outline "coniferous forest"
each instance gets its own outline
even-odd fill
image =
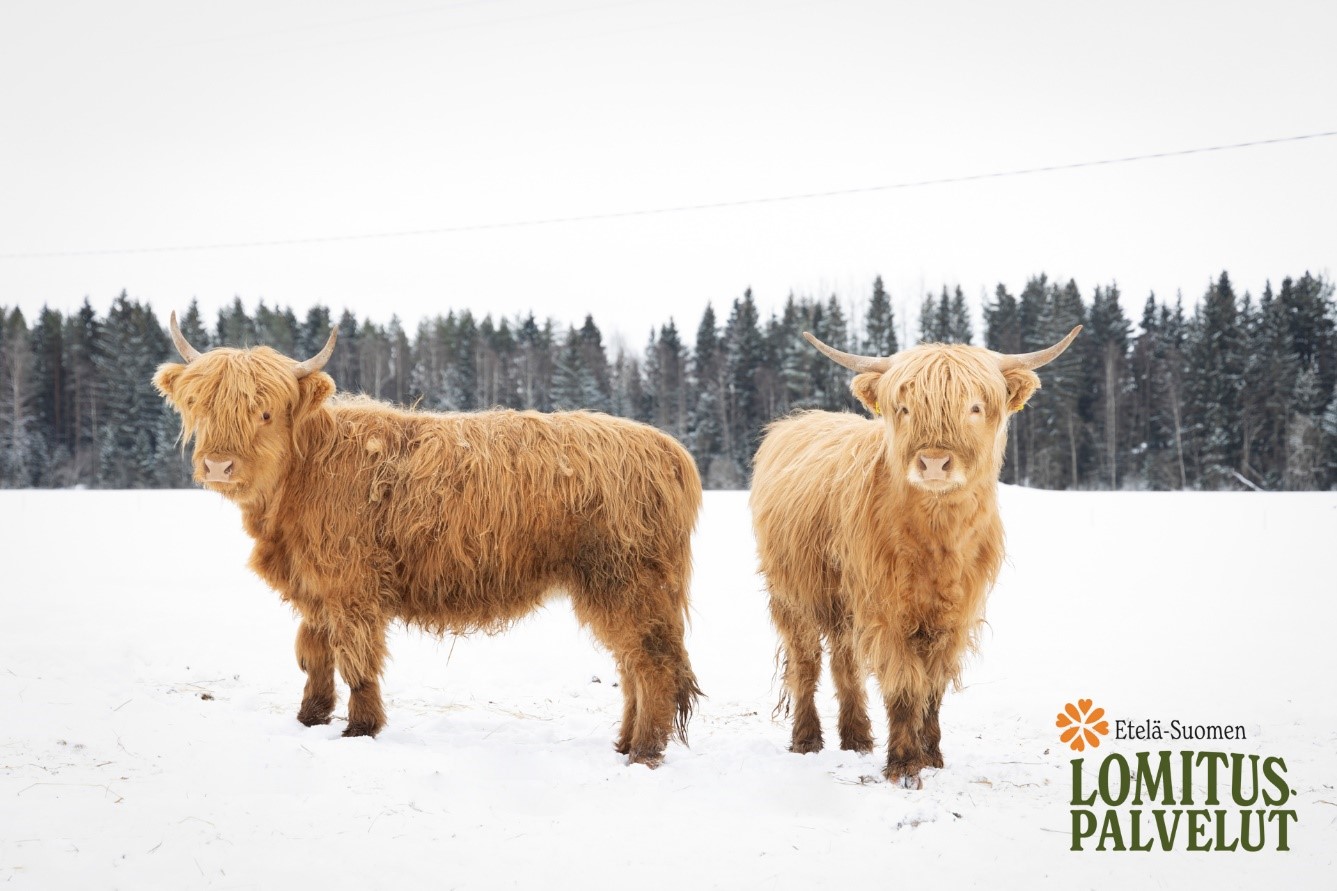
[[[860,410],[848,391],[849,373],[825,359],[800,338],[805,329],[839,349],[883,356],[907,345],[903,332],[915,330],[914,341],[966,342],[1009,353],[1040,349],[1082,323],[1085,332],[1064,355],[1041,373],[1045,388],[1013,420],[1003,481],[1051,489],[1327,490],[1337,487],[1337,306],[1331,281],[1307,273],[1241,296],[1224,272],[1191,307],[1149,296],[1136,320],[1124,314],[1115,284],[1083,294],[1076,283],[1034,277],[1015,295],[1001,283],[983,305],[983,330],[977,330],[961,288],[924,296],[914,327],[898,317],[879,278],[865,296],[849,301],[790,296],[780,313],[762,319],[750,290],[718,310],[709,305],[692,330],[668,320],[650,333],[642,349],[611,349],[592,316],[576,326],[554,319],[477,317],[466,309],[424,320],[410,333],[393,317],[386,326],[318,305],[302,315],[260,303],[249,313],[238,298],[214,319],[204,319],[193,302],[180,316],[183,333],[198,348],[265,344],[303,359],[319,350],[334,324],[340,341],[327,369],[342,390],[435,410],[468,411],[493,407],[600,410],[649,422],[678,438],[693,452],[707,488],[746,488],[753,454],[768,421],[798,409]],[[189,468],[178,443],[179,423],[149,383],[157,364],[176,357],[162,317],[123,292],[103,317],[86,302],[71,316],[46,308],[34,320],[0,306],[0,485],[7,487],[173,487],[189,485]]]

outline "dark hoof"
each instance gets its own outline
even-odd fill
[[[919,771],[926,765],[918,760],[913,761],[890,761],[883,772],[889,783],[913,790],[922,790],[923,782]]]
[[[629,741],[619,740],[614,743],[614,750],[618,753],[624,755],[629,755],[631,751],[631,746]]]
[[[299,712],[297,716],[297,720],[304,725],[308,727],[330,723],[333,709],[326,710],[319,708],[309,708],[304,706]]]
[[[634,753],[629,756],[628,764],[641,764],[653,770],[662,765],[664,760],[664,754],[661,752],[650,752],[646,753]]]
[[[789,750],[794,753],[799,754],[804,754],[815,753],[821,751],[823,747],[823,737],[819,736],[793,740]]]
[[[342,734],[343,737],[357,737],[366,736],[375,737],[379,731],[379,727],[368,724],[354,724],[350,723]]]

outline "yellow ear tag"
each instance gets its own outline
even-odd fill
[[[873,412],[875,416],[879,416],[882,414],[880,408],[880,402],[875,402],[873,408]]]

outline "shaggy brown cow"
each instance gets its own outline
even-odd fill
[[[333,398],[335,383],[322,370],[333,349],[337,332],[311,361],[296,362],[267,347],[196,352],[181,334],[173,313],[171,334],[186,364],[163,364],[153,382],[182,418],[183,443],[193,439],[194,479],[240,505],[246,530],[256,540],[249,565],[301,614],[296,657],[308,677],[298,717],[306,725],[329,723],[335,704],[335,668],[350,687],[346,736],[375,735],[385,723],[379,683],[386,654],[386,627],[396,619],[438,634],[501,630],[561,589],[569,593],[576,617],[617,657],[625,705],[616,749],[640,764],[658,765],[672,731],[685,742],[687,721],[700,693],[683,644],[690,570],[690,538],[702,497],[693,458],[676,441],[651,427],[601,414],[492,411],[473,414],[439,414],[402,410],[364,398]]]
[[[948,682],[957,682],[1003,556],[1003,531],[996,504],[997,479],[1004,452],[1008,414],[1020,410],[1040,383],[1033,370],[1055,359],[1075,338],[1080,326],[1054,347],[1026,355],[1002,355],[969,345],[924,345],[884,358],[860,357],[834,350],[805,332],[805,337],[834,361],[858,373],[850,387],[880,421],[846,413],[808,412],[773,423],[757,453],[750,502],[762,570],[770,592],[770,607],[785,656],[782,707],[793,704],[792,752],[820,751],[824,741],[814,699],[825,637],[839,703],[838,727],[842,748],[868,753],[873,745],[863,680],[870,669],[879,682],[889,720],[887,779],[921,789],[920,769],[941,766],[939,707]]]

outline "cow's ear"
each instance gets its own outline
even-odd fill
[[[170,400],[174,399],[174,388],[181,374],[185,369],[186,365],[175,363],[165,363],[158,368],[153,378],[154,386],[162,396]]]
[[[881,409],[878,404],[877,387],[883,374],[877,372],[865,372],[854,377],[850,385],[851,390],[855,397],[874,415],[881,415]]]
[[[1009,369],[1003,373],[1006,383],[1008,407],[1009,412],[1016,412],[1024,408],[1031,395],[1041,386],[1040,380],[1034,371],[1027,369]]]
[[[299,419],[318,407],[335,392],[336,387],[332,378],[323,372],[316,372],[299,379],[298,384],[299,397],[297,403],[294,407],[294,417]]]

